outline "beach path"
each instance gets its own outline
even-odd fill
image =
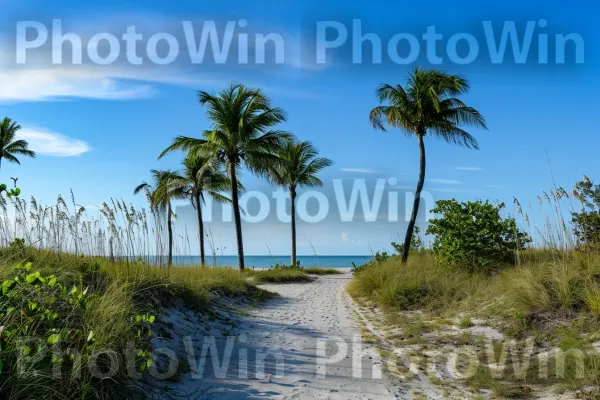
[[[397,389],[382,371],[383,363],[370,343],[360,339],[359,328],[352,310],[351,301],[345,291],[345,286],[353,276],[347,269],[344,274],[319,277],[309,283],[260,285],[265,289],[279,295],[235,317],[231,328],[213,325],[211,334],[216,336],[216,344],[219,354],[207,354],[207,361],[203,362],[202,377],[187,373],[173,389],[189,398],[230,399],[360,399],[384,400],[410,397],[398,395]],[[207,332],[188,332],[193,336],[192,340],[197,359]],[[224,366],[223,350],[227,353],[228,365]],[[229,339],[231,351],[225,350]],[[231,344],[233,332],[235,337]]]

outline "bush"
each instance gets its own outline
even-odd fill
[[[581,202],[582,206],[581,212],[572,212],[572,220],[574,233],[579,245],[587,247],[597,248],[600,243],[600,185],[595,185],[588,178],[584,176],[584,180],[577,183],[573,192],[574,196]]]
[[[269,269],[254,271],[247,271],[247,274],[253,277],[257,282],[264,283],[285,283],[308,282],[313,280],[300,265],[299,261],[296,265],[288,266],[277,264]]]
[[[411,238],[410,246],[409,250],[422,251],[424,248],[424,244],[422,239],[420,235],[420,230],[419,226],[415,226],[413,234]],[[395,242],[390,243],[398,255],[402,255],[404,248],[404,244],[399,244]]]
[[[459,267],[471,272],[489,272],[502,265],[514,263],[517,251],[524,249],[525,245],[531,241],[528,235],[517,228],[515,220],[511,218],[502,219],[500,213],[505,203],[495,206],[486,201],[466,202],[460,203],[453,199],[438,201],[433,212],[442,216],[431,221],[426,233],[435,235],[433,250],[436,256],[436,260],[442,264]]]
[[[394,257],[380,263],[373,263],[367,268],[363,268],[355,273],[354,278],[348,286],[348,292],[356,299],[371,302],[383,307],[401,310],[413,310],[424,309],[434,312],[438,312],[455,307],[459,302],[478,291],[479,286],[483,279],[478,275],[470,274],[464,271],[444,268],[436,264],[429,253],[419,253],[409,258],[407,265],[402,265],[400,257]]]
[[[149,355],[151,332],[150,328],[155,319],[154,315],[135,313],[131,295],[120,286],[113,283],[101,295],[75,282],[69,282],[68,276],[49,275],[39,270],[33,271],[31,263],[17,264],[11,277],[2,281],[0,292],[0,384],[0,397],[14,399],[37,397],[52,398],[61,398],[60,393],[66,398],[123,397],[128,392],[117,384],[127,380],[124,369],[119,369],[112,379],[102,380],[94,377],[91,370],[85,366],[104,349],[109,349],[119,355],[126,354],[128,340],[140,351],[128,361],[135,363],[135,369],[142,372],[152,365]],[[106,361],[99,357],[96,365],[102,370],[106,365]]]
[[[333,268],[332,268],[331,268],[309,267],[311,268],[305,268],[304,270],[307,274],[314,275],[336,275],[343,274],[343,271]]]
[[[10,248],[0,249],[0,398],[10,400],[37,398],[62,400],[77,399],[145,398],[144,387],[131,380],[128,361],[135,361],[135,371],[144,375],[152,364],[150,357],[150,342],[154,320],[160,320],[162,308],[182,302],[187,308],[209,312],[214,296],[235,296],[261,298],[270,295],[247,282],[247,275],[230,268],[179,267],[168,270],[141,263],[111,262],[106,258],[81,256],[22,247],[18,243]],[[118,356],[118,369],[112,379],[99,379],[92,376],[87,363],[99,349],[114,351]],[[103,357],[98,357],[97,364],[102,371],[107,364]],[[15,253],[25,261],[14,266]],[[129,343],[138,351],[132,355],[127,352]],[[65,352],[67,348],[76,350],[77,358]],[[57,368],[62,373],[58,379],[52,375]],[[19,360],[24,361],[18,373]]]

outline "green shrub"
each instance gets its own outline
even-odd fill
[[[411,238],[410,247],[411,251],[415,250],[418,251],[423,250],[424,246],[423,240],[420,235],[420,230],[419,226],[415,226],[413,234]],[[398,255],[403,254],[404,244],[399,244],[395,242],[390,243]]]
[[[309,267],[311,268],[305,268],[304,270],[307,274],[316,275],[334,275],[343,274],[343,272],[337,269],[333,268],[332,268],[331,268]]]
[[[409,258],[408,265],[402,265],[399,257],[394,257],[383,262],[371,264],[368,268],[363,268],[356,272],[348,287],[348,292],[358,300],[365,300],[384,307],[403,310],[424,309],[434,312],[441,312],[456,306],[461,301],[477,292],[483,279],[478,275],[459,270],[444,268],[434,263],[430,253],[418,253]]]
[[[80,283],[70,281],[68,276],[48,275],[39,270],[33,271],[31,263],[16,265],[13,276],[2,281],[0,289],[0,397],[13,399],[26,398],[59,398],[63,396],[70,398],[119,397],[127,393],[114,383],[125,382],[126,378],[125,368],[119,367],[112,379],[106,381],[93,377],[93,371],[86,367],[98,350],[109,349],[120,355],[126,354],[126,344],[128,339],[138,351],[130,360],[138,371],[143,371],[151,366],[150,351],[151,324],[156,320],[152,314],[136,315],[130,293],[124,291],[122,286],[113,284],[104,289],[104,296],[94,292]],[[100,356],[95,363],[101,370],[106,363]]]
[[[597,248],[600,243],[600,185],[595,185],[588,178],[584,176],[584,180],[577,183],[573,192],[574,196],[582,203],[582,210],[579,212],[572,212],[573,231],[577,240],[579,245],[589,247]]]
[[[516,252],[523,249],[531,240],[527,234],[519,230],[513,218],[502,218],[500,213],[504,206],[503,202],[497,206],[481,201],[460,203],[455,200],[444,200],[436,202],[436,208],[431,211],[442,216],[431,221],[426,233],[435,235],[433,250],[436,256],[436,260],[442,264],[459,267],[470,272],[489,272],[497,267],[515,262]]]
[[[393,258],[398,257],[395,255],[391,255],[387,252],[377,252],[372,260],[362,265],[356,265],[353,261],[352,273],[355,274],[359,273],[371,267],[383,264],[384,263]]]
[[[286,283],[305,282],[309,282],[313,280],[299,264],[292,266],[288,266],[277,264],[269,269],[259,270],[254,271],[247,270],[247,274],[254,278],[257,282],[266,283]]]

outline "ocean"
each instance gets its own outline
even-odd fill
[[[353,264],[360,265],[365,264],[374,257],[370,255],[368,256],[296,256],[303,267],[312,267],[316,266],[320,267],[337,268],[351,268]],[[266,268],[274,266],[275,264],[286,265],[290,265],[290,255],[283,256],[269,255],[267,256],[245,256],[245,264],[246,268]],[[212,266],[227,266],[238,267],[238,256],[217,256],[207,255],[206,260],[207,265]],[[173,263],[176,265],[200,265],[200,256],[173,256]]]

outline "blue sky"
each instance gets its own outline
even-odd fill
[[[489,132],[473,131],[482,148],[476,152],[427,139],[428,169],[425,189],[436,199],[497,199],[511,205],[514,196],[527,203],[552,186],[551,164],[556,182],[568,189],[585,173],[593,179],[597,165],[597,95],[600,83],[597,73],[597,34],[593,29],[597,5],[574,7],[558,1],[510,1],[499,3],[430,1],[300,2],[262,1],[258,3],[235,1],[210,2],[126,1],[78,2],[70,0],[52,3],[26,0],[2,6],[0,44],[5,49],[0,59],[0,113],[19,121],[39,155],[35,160],[24,160],[20,166],[2,164],[3,182],[16,175],[26,196],[32,194],[43,203],[53,203],[58,195],[73,190],[80,205],[95,205],[116,196],[141,207],[145,199],[132,196],[133,186],[149,178],[149,168],[179,168],[180,154],[157,162],[156,157],[175,135],[196,136],[209,126],[196,99],[196,90],[217,91],[234,82],[263,87],[274,103],[286,111],[289,120],[281,127],[312,143],[335,164],[322,174],[326,193],[331,193],[332,179],[342,179],[350,186],[353,178],[367,179],[371,186],[375,179],[397,178],[396,191],[414,187],[418,172],[418,150],[416,141],[397,132],[376,132],[369,124],[368,113],[377,103],[373,90],[381,83],[403,83],[408,70],[416,65],[429,66],[423,55],[411,65],[398,65],[385,58],[379,66],[369,62],[370,47],[365,44],[362,64],[353,64],[349,45],[329,52],[326,65],[315,64],[315,34],[318,21],[337,21],[351,30],[353,19],[361,19],[363,32],[379,34],[383,44],[396,33],[408,33],[420,38],[433,24],[446,40],[454,33],[470,33],[480,43],[480,55],[472,64],[460,65],[447,61],[437,67],[467,77],[473,88],[464,101],[481,111],[487,119]],[[286,63],[242,66],[236,63],[193,65],[183,57],[167,67],[145,63],[141,66],[132,66],[122,59],[109,66],[97,66],[86,60],[80,65],[70,65],[68,51],[63,66],[51,65],[50,45],[30,51],[26,65],[15,65],[15,44],[18,21],[38,21],[51,29],[53,19],[62,19],[63,31],[76,33],[86,41],[92,35],[104,31],[120,37],[131,24],[147,35],[166,31],[181,39],[181,21],[192,21],[199,26],[208,19],[220,25],[245,18],[249,33],[277,33],[285,39]],[[482,21],[491,21],[500,30],[504,21],[514,21],[523,30],[527,21],[545,20],[552,47],[554,34],[578,33],[585,42],[585,62],[578,65],[567,47],[567,63],[540,65],[532,55],[525,64],[516,64],[510,56],[501,64],[492,64],[485,55]],[[299,225],[299,254],[313,254],[311,244],[319,254],[367,254],[385,247],[405,231],[404,223],[343,223],[333,216],[317,224]],[[289,252],[287,224],[244,224],[247,253],[266,254],[266,242],[274,255]],[[231,252],[235,249],[231,224],[212,223],[213,232]],[[270,191],[265,183],[245,173],[241,179],[249,190]],[[177,224],[194,226],[184,211]]]

